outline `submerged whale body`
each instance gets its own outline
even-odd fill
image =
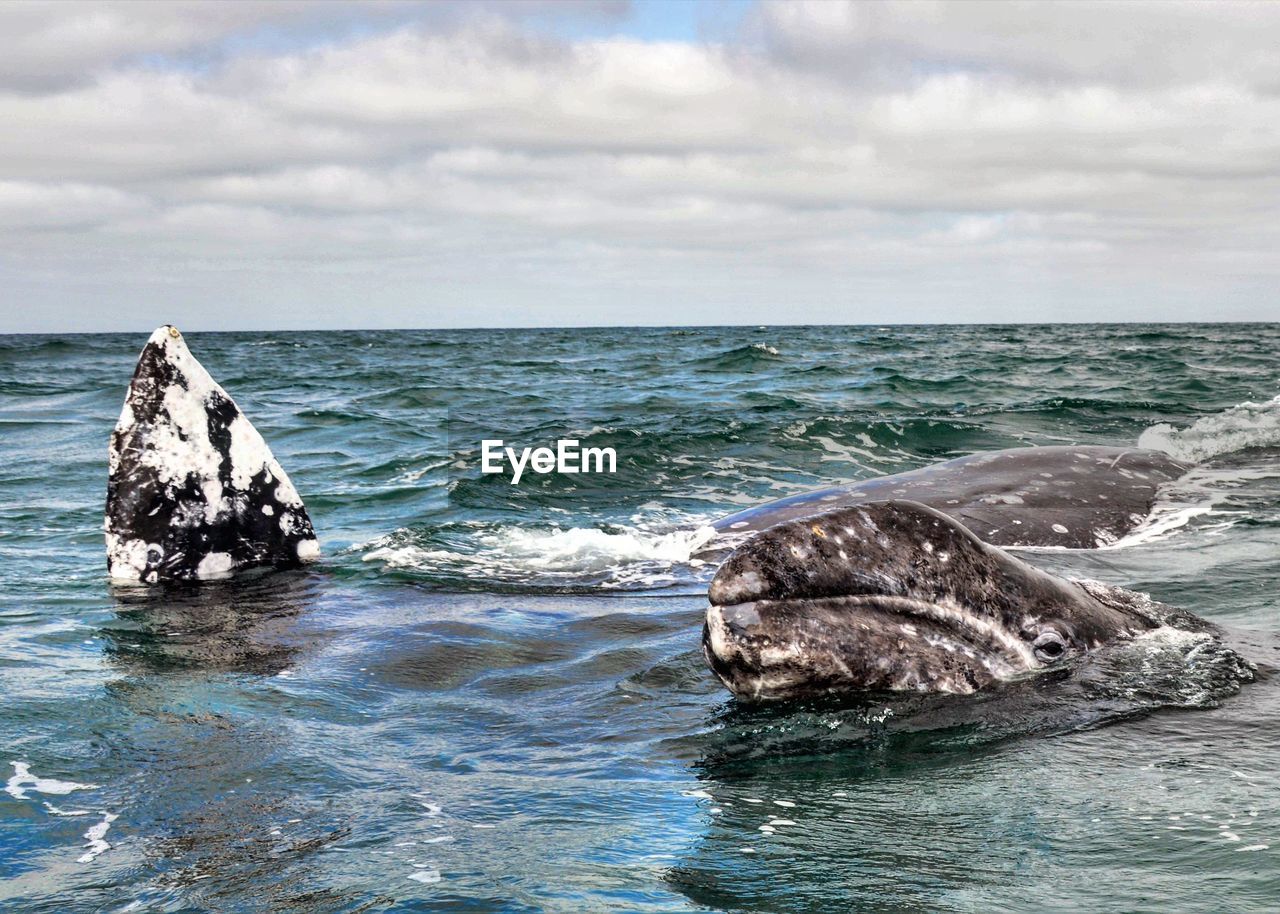
[[[1122,601],[1035,568],[981,539],[954,518],[918,502],[886,501],[858,505],[776,525],[736,549],[719,569],[710,586],[702,649],[713,672],[738,698],[770,700],[864,691],[970,693],[999,682],[1070,663],[1111,641],[1133,638],[1158,624]]]
[[[855,504],[900,498],[923,503],[956,519],[984,541],[1001,546],[1049,546],[1089,548],[1110,544],[1133,530],[1148,517],[1160,487],[1184,475],[1191,467],[1162,452],[1137,448],[1094,446],[1052,446],[1018,448],[975,454],[899,474],[791,496],[723,518],[712,526],[720,533],[753,532],[791,520]]]
[[[318,557],[319,547],[303,501],[255,427],[190,352],[177,328],[165,325],[153,332],[141,354],[117,425],[111,436],[105,522],[108,571],[113,580],[138,583],[218,578],[252,566],[295,566]]]

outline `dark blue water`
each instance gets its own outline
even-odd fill
[[[190,347],[262,431],[308,504],[326,555],[305,571],[139,593],[107,585],[101,529],[107,441],[145,334],[0,338],[0,781],[0,908],[25,911],[804,910],[1274,910],[1280,894],[1280,698],[1273,680],[1280,557],[1280,327],[1236,326],[813,328],[186,334]],[[756,710],[737,708],[704,668],[697,646],[709,567],[690,560],[708,520],[766,499],[994,447],[1062,443],[1135,444],[1214,461],[1171,492],[1152,526],[1110,550],[1022,553],[1056,572],[1134,588],[1229,627],[1262,674],[1237,694],[1215,689],[1197,669],[1146,660],[1084,680],[962,705]],[[518,485],[479,472],[481,439],[526,446],[572,436],[619,453],[614,476],[529,476]]]

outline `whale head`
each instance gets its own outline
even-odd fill
[[[770,527],[733,551],[711,582],[702,649],[712,670],[739,699],[758,701],[858,692],[901,691],[970,693],[994,683],[1065,664],[1115,638],[1132,636],[1152,623],[1122,609],[1105,605],[1078,585],[1045,573],[982,541],[955,520],[921,503],[885,500],[846,508]]]
[[[223,577],[244,567],[296,565],[317,557],[319,550],[311,521],[299,495],[257,430],[191,353],[177,328],[166,325],[155,330],[141,352],[119,420],[110,439],[108,488],[104,523],[109,573],[114,581],[141,583]]]

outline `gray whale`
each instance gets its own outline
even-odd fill
[[[704,654],[713,672],[738,697],[753,701],[810,697],[833,693],[893,691],[971,693],[996,683],[1065,664],[1114,640],[1131,638],[1156,626],[1155,620],[1101,591],[1047,574],[981,539],[954,518],[917,501],[868,502],[774,525],[735,550],[719,569],[711,583],[702,641]]]
[[[866,502],[899,499],[917,501],[953,517],[986,542],[1001,546],[1049,546],[1092,548],[1114,542],[1140,525],[1148,517],[1160,487],[1184,475],[1192,467],[1158,451],[1135,448],[1092,446],[1053,446],[1019,448],[975,454],[903,473],[784,498],[731,515],[712,524],[719,533],[757,532],[779,523]]]
[[[104,523],[109,574],[114,581],[151,584],[164,581],[221,578],[241,569],[256,566],[296,566],[319,556],[319,548],[309,515],[297,491],[255,427],[190,352],[177,328],[165,325],[154,332],[141,352],[119,420],[110,438],[108,484]]]

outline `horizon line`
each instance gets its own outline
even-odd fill
[[[691,324],[608,324],[518,325],[495,327],[468,325],[333,327],[290,328],[250,327],[231,329],[178,329],[183,332],[206,334],[261,333],[419,332],[430,331],[462,332],[649,329],[657,330],[809,328],[861,328],[874,327],[897,328],[940,327],[1045,327],[1086,326],[1114,327],[1155,326],[1278,325],[1280,320],[1221,319],[1217,320],[1172,320],[1072,321],[1007,321],[975,322],[925,321],[886,322],[881,321],[844,323],[808,322],[759,324],[755,322]],[[0,337],[17,336],[81,336],[140,333],[145,331],[126,328],[109,330],[0,330]],[[178,325],[161,323],[154,326],[150,332],[159,327]]]

